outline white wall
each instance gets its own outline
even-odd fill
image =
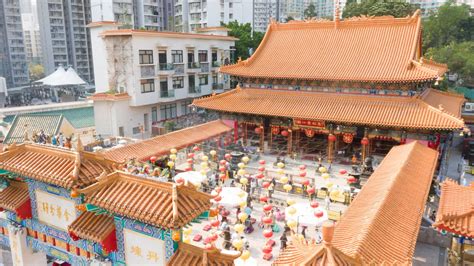
[[[115,19],[113,9],[113,0],[91,0],[91,16],[92,22],[105,21],[114,21]]]
[[[109,75],[107,70],[108,66],[107,57],[106,46],[103,38],[99,36],[102,31],[109,29],[117,29],[117,25],[106,25],[108,26],[94,27],[90,28],[91,41],[93,64],[94,68],[95,86],[97,93],[104,92],[114,88],[109,88]]]

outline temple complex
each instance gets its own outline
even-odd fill
[[[245,145],[257,147],[262,151],[308,159],[325,158],[331,162],[356,156],[363,160],[368,155],[385,155],[393,146],[418,140],[430,147],[441,150],[443,142],[451,132],[463,129],[464,123],[460,116],[461,107],[465,100],[463,96],[439,91],[432,88],[444,76],[447,66],[422,58],[421,15],[417,12],[412,16],[404,18],[382,17],[363,17],[341,20],[336,15],[334,21],[318,20],[272,23],[259,47],[250,58],[231,65],[221,67],[220,72],[231,75],[238,84],[235,90],[194,100],[193,106],[220,113],[222,119],[234,121],[236,139],[242,138]]]

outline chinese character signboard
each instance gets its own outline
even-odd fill
[[[67,231],[68,226],[76,219],[76,214],[75,205],[74,201],[67,199],[63,197],[54,195],[47,192],[37,190],[36,193],[37,208],[38,216],[38,220],[44,223],[65,231]]]
[[[325,121],[313,120],[312,120],[294,119],[294,124],[295,126],[304,127],[310,127],[321,128],[325,128]]]
[[[127,266],[134,265],[166,265],[165,254],[165,244],[163,240],[155,238],[133,231],[129,229],[124,229],[124,237],[125,259]]]

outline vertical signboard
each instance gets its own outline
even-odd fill
[[[165,244],[163,240],[155,238],[133,231],[129,229],[124,229],[124,237],[125,259],[127,266],[136,265],[160,265],[166,266],[165,251]]]
[[[50,193],[38,190],[36,192],[37,209],[38,215],[38,220],[44,223],[52,226],[63,231],[67,231],[68,226],[76,219],[76,214],[75,205],[74,201],[68,199],[63,197],[54,195]]]

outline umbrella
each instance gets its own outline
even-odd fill
[[[220,193],[221,198],[222,198],[220,202],[219,200],[219,205],[229,208],[237,207],[239,206],[239,202],[246,201],[247,199],[247,193],[241,189],[237,187],[223,187],[221,192]],[[243,197],[239,197],[239,193],[240,195],[241,193],[245,193]]]
[[[316,208],[312,208],[309,203],[297,203],[293,205],[290,206],[296,209],[296,213],[292,215],[288,213],[288,208],[286,208],[285,213],[286,220],[291,219],[296,221],[300,224],[298,225],[313,226],[319,226],[321,225],[323,221],[328,220],[328,215],[326,210],[320,207]],[[314,213],[317,211],[321,211],[323,212],[323,216],[319,218],[315,217]]]
[[[195,185],[199,186],[206,178],[207,177],[203,175],[199,172],[193,171],[186,171],[188,172],[183,172],[176,175],[174,178],[175,181],[180,178],[181,178],[185,181],[187,181]]]

